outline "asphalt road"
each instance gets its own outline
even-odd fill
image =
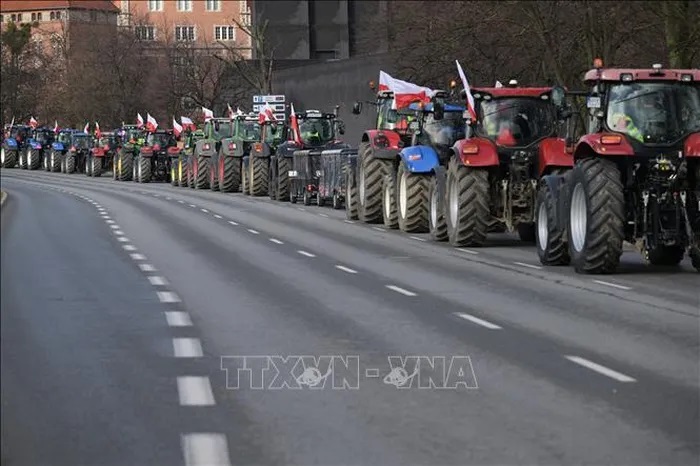
[[[1,213],[2,465],[352,464],[495,465],[528,464],[698,465],[700,458],[700,279],[687,262],[677,269],[649,268],[631,251],[625,254],[619,274],[601,277],[577,275],[568,268],[540,268],[534,249],[501,234],[478,250],[458,249],[374,226],[346,222],[342,211],[155,184],[122,183],[76,175],[3,170],[1,182],[10,195]],[[295,355],[319,356],[317,375],[329,375],[316,388],[302,385],[306,372]],[[410,378],[402,388],[391,385],[392,363],[402,365]],[[233,356],[271,356],[247,360],[248,373]],[[260,378],[260,362],[270,369]]]

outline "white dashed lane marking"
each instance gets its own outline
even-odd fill
[[[196,208],[196,205],[192,204],[189,204],[189,207],[194,208]]]
[[[156,269],[153,265],[149,264],[139,264],[139,267],[142,271],[147,272],[155,272],[156,270]]]
[[[540,270],[543,267],[534,265],[521,262],[513,262],[513,264],[528,268]]]
[[[270,238],[269,241],[274,243],[277,244],[284,244],[283,242],[275,238]]]
[[[113,232],[115,235],[120,236],[124,235],[124,232],[120,230],[114,230]]]
[[[163,277],[157,276],[149,276],[147,277],[151,285],[158,286],[163,286],[168,285],[168,284],[167,280]]]
[[[303,255],[307,257],[312,257],[310,258],[316,257],[315,255],[306,251],[302,250],[298,250],[297,252],[302,255]]]
[[[123,249],[127,251],[135,251],[137,248],[135,246],[128,244],[124,245],[123,244]]]
[[[117,238],[117,241],[120,242],[129,242],[129,240],[128,238],[124,236],[121,236]]]
[[[118,230],[120,227],[117,225],[110,225],[110,229],[111,228],[115,230]]]
[[[355,221],[349,220],[344,220],[345,223],[352,224],[356,223]]]
[[[173,338],[173,349],[174,357],[181,358],[194,358],[203,356],[203,352],[200,340],[195,338]]]
[[[133,253],[129,256],[134,260],[146,260],[146,258],[143,254],[137,253]]]
[[[379,227],[373,227],[371,228],[377,231],[383,232],[387,231],[383,228]]]
[[[328,215],[323,213],[319,213],[319,216],[326,218],[330,217]]]
[[[386,289],[387,288],[398,293],[402,294],[406,296],[416,296],[417,294],[410,291],[394,285],[386,285]]]
[[[424,242],[426,241],[426,239],[415,236],[410,236],[409,238],[419,241]]]
[[[467,249],[461,248],[454,248],[458,251],[463,252],[468,254],[477,255],[479,254],[479,252]]]
[[[180,405],[185,406],[210,406],[215,405],[214,398],[210,382],[208,377],[192,376],[178,376],[177,382]]]
[[[593,280],[593,282],[598,284],[615,288],[623,290],[631,290],[632,288],[630,287],[617,284],[600,280]]]
[[[166,311],[165,314],[168,325],[172,327],[183,327],[192,326],[192,322],[190,317],[188,313],[179,311]]]
[[[182,204],[186,203],[182,200],[178,200],[178,203]]]
[[[217,214],[214,214],[214,217],[218,219],[222,219],[222,216]]]
[[[176,303],[181,301],[177,294],[173,292],[167,291],[160,292],[160,290],[157,294],[157,295],[160,301],[164,303]]]
[[[248,229],[247,231],[253,234],[257,235],[260,233],[256,230],[252,229]]]
[[[340,270],[348,273],[355,274],[358,272],[355,270],[342,265],[336,265],[335,267]]]
[[[202,209],[204,208],[200,209],[203,213],[208,213],[210,212],[206,209]]]
[[[182,435],[181,440],[182,448],[186,466],[210,466],[214,465],[221,466],[231,466],[226,438],[223,434],[209,433],[189,433]]]
[[[472,322],[483,327],[494,330],[502,329],[502,327],[487,321],[465,313],[455,313],[455,315],[461,318]]]
[[[106,223],[109,224],[113,224],[116,222],[113,220],[106,220]]]
[[[234,226],[238,226],[238,223],[237,223],[233,221],[228,221],[228,223]]]
[[[623,383],[636,382],[636,379],[633,378],[621,373],[581,357],[568,355],[565,358],[575,363],[601,374]]]

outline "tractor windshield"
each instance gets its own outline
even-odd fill
[[[26,128],[18,127],[20,128],[16,128],[12,129],[11,133],[11,137],[21,141],[22,140],[26,139],[27,135],[27,130]]]
[[[158,145],[162,147],[170,146],[175,144],[174,138],[169,134],[163,133],[153,133],[149,135],[147,142],[150,146]]]
[[[324,144],[334,139],[334,125],[332,120],[321,118],[310,118],[300,121],[299,128],[301,138],[305,145],[314,146]]]
[[[544,137],[550,136],[556,132],[556,115],[552,104],[537,98],[527,97],[511,97],[480,101],[480,120],[477,127],[477,134],[493,139],[499,146],[509,146],[522,147],[527,146]]]
[[[65,144],[69,144],[71,139],[71,133],[65,132],[61,133],[59,133],[58,137],[58,141]]]
[[[261,130],[260,125],[257,121],[243,120],[238,122],[239,126],[240,137],[245,141],[258,141],[260,138],[260,134]]]
[[[423,125],[423,132],[421,133],[420,142],[423,145],[451,147],[456,141],[465,138],[465,125],[463,119],[462,112],[445,112],[442,120],[435,120],[432,113],[428,114]]]
[[[672,143],[690,133],[700,131],[700,86],[676,82],[650,82],[648,83],[616,84],[612,86],[609,92],[606,123],[610,130],[625,134],[631,139],[646,144],[663,144]]]
[[[228,120],[224,121],[214,120],[213,123],[213,127],[214,135],[221,139],[228,138],[232,136],[232,130],[233,124]]]
[[[36,131],[34,137],[35,140],[41,144],[48,144],[52,142],[53,142],[54,136],[53,132],[49,131]]]
[[[72,145],[76,147],[78,149],[84,149],[89,148],[92,146],[91,141],[93,139],[88,136],[84,136],[80,135],[82,136],[74,136],[72,141]]]

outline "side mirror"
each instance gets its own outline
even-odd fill
[[[362,103],[358,101],[356,101],[353,105],[352,112],[353,114],[358,115],[361,113],[362,109]]]
[[[565,90],[560,86],[556,86],[551,89],[550,95],[551,103],[558,108],[563,108],[565,104],[566,94]]]
[[[435,120],[442,120],[444,117],[444,106],[442,102],[434,102],[433,107],[433,116]]]

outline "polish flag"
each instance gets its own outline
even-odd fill
[[[237,107],[237,112],[236,110],[237,115],[244,115],[244,112],[239,108],[241,107]]]
[[[150,132],[155,132],[158,127],[158,124],[155,118],[153,117],[148,113],[147,112],[147,117],[146,130]]]
[[[259,123],[262,124],[266,122],[266,121],[271,122],[275,122],[277,121],[272,108],[267,102],[261,111],[260,110],[259,117]]]
[[[142,128],[144,126],[144,122],[143,117],[139,114],[141,113],[137,113],[137,126],[138,128]]]
[[[173,132],[175,136],[175,137],[179,137],[180,135],[183,131],[183,126],[179,124],[178,123],[175,118],[174,116],[172,122]]]
[[[235,117],[235,113],[231,107],[230,104],[227,104],[228,115],[229,119],[233,120]]]
[[[206,122],[214,118],[214,114],[213,111],[204,107],[202,107],[202,111],[204,115],[204,121]]]
[[[300,145],[302,144],[297,116],[294,109],[293,103],[290,104],[291,108],[290,119],[290,125],[292,132],[294,142]]]
[[[196,126],[191,119],[187,117],[181,116],[181,122],[183,126],[183,131],[186,130],[194,131],[196,130]]]
[[[83,130],[83,132],[89,134],[89,122],[87,122]]]
[[[99,139],[100,139],[102,135],[99,124],[96,120],[95,125],[95,137]]]
[[[38,125],[38,121],[32,116],[29,121],[29,126],[33,128],[34,130]]]
[[[497,80],[495,84],[495,88],[502,88],[503,86],[503,84],[499,81]]]
[[[414,102],[420,101],[428,104],[436,91],[426,87],[419,86],[415,84],[393,78],[387,73],[380,71],[379,88],[380,91],[391,91],[394,95],[394,100],[392,103],[392,108],[404,108]]]
[[[475,102],[470,90],[468,82],[464,72],[458,61],[456,60],[457,69],[463,84],[467,100],[467,108],[473,122],[477,122],[477,115],[475,109]]]
[[[55,125],[53,129],[54,133],[57,134],[59,133],[60,129],[58,125],[57,120],[55,121]]]

